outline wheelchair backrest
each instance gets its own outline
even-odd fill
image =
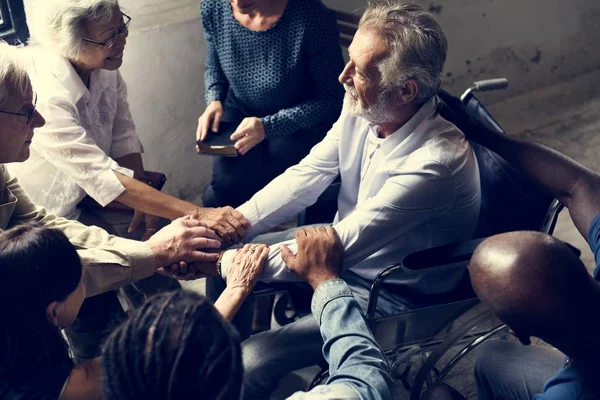
[[[496,153],[476,143],[472,143],[479,165],[482,198],[479,219],[475,229],[474,238],[479,238],[510,231],[521,230],[540,230],[553,199],[551,195],[543,190]],[[473,94],[469,94],[463,101],[470,113],[481,123],[488,128],[504,134],[505,132],[481,103]]]

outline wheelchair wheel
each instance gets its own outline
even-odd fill
[[[456,389],[467,399],[477,399],[476,384],[474,378],[474,363],[476,358],[478,346],[490,339],[495,339],[516,341],[517,340],[510,332],[508,327],[495,317],[490,309],[480,304],[475,312],[467,313],[465,322],[460,321],[462,317],[453,325],[458,327],[437,347],[430,353],[417,373],[412,385],[410,396],[410,400],[419,400],[427,388],[437,383],[445,383]],[[532,341],[534,345],[546,345],[540,340]]]
[[[446,383],[458,390],[466,399],[472,399],[476,397],[476,387],[473,376],[474,350],[482,343],[492,337],[501,338],[508,335],[508,329],[493,315],[492,310],[480,304],[452,323],[455,328],[427,357],[417,373],[412,385],[410,395],[410,400],[419,400],[422,395],[431,385],[442,382]]]

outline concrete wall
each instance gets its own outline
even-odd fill
[[[210,157],[197,155],[194,148],[197,120],[205,106],[203,98],[204,89],[203,76],[205,47],[199,16],[199,0],[120,0],[121,8],[133,18],[121,70],[128,87],[130,108],[140,137],[145,149],[144,164],[147,169],[164,172],[168,179],[164,191],[175,196],[200,204],[202,190],[210,178]],[[25,0],[26,6],[30,11],[36,2],[44,0]]]
[[[584,72],[600,67],[600,53],[597,49],[600,36],[600,2],[596,0],[573,0],[569,1],[551,0],[417,0],[413,1],[434,14],[448,37],[449,50],[444,79],[445,89],[457,94],[476,80],[504,76],[510,79],[510,89],[504,93],[490,97],[490,101],[524,92],[569,78]],[[323,0],[331,8],[362,14],[366,0]]]
[[[441,0],[433,1],[416,0],[419,4],[434,13],[448,36],[450,47],[444,80],[447,89],[458,94],[474,80],[502,76],[508,77],[511,82],[510,90],[488,99],[489,101],[530,90],[537,87],[558,81],[600,66],[600,52],[596,51],[599,37],[600,3],[596,0],[573,0],[569,2],[554,0]],[[130,106],[146,151],[144,161],[148,168],[165,172],[169,179],[165,190],[173,195],[199,203],[202,189],[209,180],[210,159],[196,154],[193,147],[197,120],[203,109],[203,80],[204,46],[199,18],[199,0],[121,0],[121,6],[133,19],[123,66],[121,70],[128,84]],[[365,0],[323,0],[331,8],[352,12],[364,6]],[[26,4],[42,0],[25,0]]]

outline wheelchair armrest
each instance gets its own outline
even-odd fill
[[[369,319],[374,318],[379,295],[382,285],[395,271],[400,270],[410,273],[420,272],[430,270],[434,271],[445,268],[462,267],[471,257],[476,248],[485,238],[480,238],[467,241],[449,244],[430,248],[414,252],[409,254],[403,258],[400,264],[390,266],[382,270],[375,278],[371,286],[366,316]]]

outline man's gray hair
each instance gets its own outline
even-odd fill
[[[419,103],[423,103],[436,94],[441,86],[441,76],[446,58],[447,48],[447,39],[440,26],[433,16],[415,4],[404,4],[398,0],[371,0],[359,23],[359,29],[372,30],[383,37],[390,50],[390,55],[380,62],[378,66],[382,76],[382,85],[386,88],[398,87],[408,80],[413,79],[417,82],[418,92],[415,100]]]
[[[37,0],[26,9],[31,35],[31,43],[37,43],[71,60],[78,59],[85,44],[84,38],[87,34],[85,28],[86,22],[103,23],[110,21],[118,5],[118,0]]]
[[[24,94],[31,86],[30,80],[26,71],[26,63],[23,53],[27,50],[19,46],[9,46],[6,42],[0,41],[0,104],[4,103],[8,96],[12,93]]]

